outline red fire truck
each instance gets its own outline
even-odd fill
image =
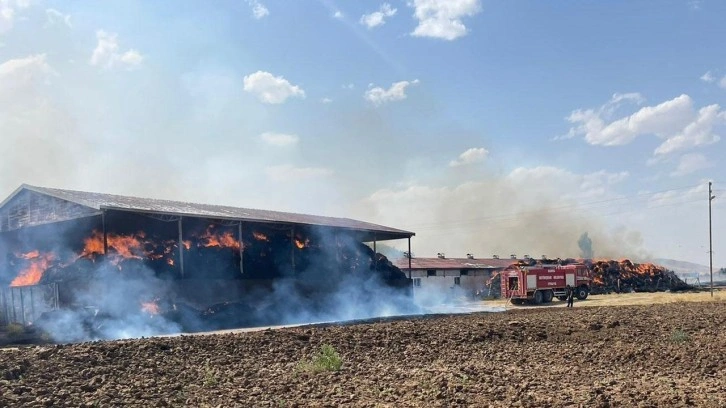
[[[536,304],[549,303],[556,297],[561,300],[566,300],[566,288],[569,284],[575,291],[574,295],[581,300],[587,299],[590,290],[592,279],[589,269],[584,264],[524,266],[515,264],[505,269],[501,274],[501,296],[511,299],[512,303],[519,304],[530,301]]]

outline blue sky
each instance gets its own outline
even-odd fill
[[[578,235],[586,231],[593,237],[595,253],[604,256],[666,257],[708,263],[706,183],[710,179],[723,197],[726,113],[726,54],[720,51],[726,38],[726,3],[718,1],[662,1],[570,2],[457,0],[365,1],[247,1],[191,2],[0,0],[0,176],[0,190],[9,193],[21,183],[360,218],[415,231],[414,250],[418,255],[510,254],[576,256]],[[714,200],[714,257],[718,266],[726,264],[724,206]]]

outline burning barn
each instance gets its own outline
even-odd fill
[[[396,313],[408,306],[412,279],[375,250],[377,241],[409,239],[415,234],[358,220],[82,192],[23,185],[0,203],[0,324],[12,321],[40,325],[63,340],[128,337],[167,331],[194,331],[243,326],[367,317]]]

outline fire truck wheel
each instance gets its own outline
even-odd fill
[[[579,286],[577,290],[576,295],[579,300],[584,300],[588,297],[589,293],[588,288],[585,286]]]
[[[545,291],[544,290],[543,297],[544,297],[543,300],[544,303],[550,303],[553,299],[554,295],[553,291],[549,290]]]
[[[542,304],[544,299],[543,292],[539,291],[536,291],[534,294],[534,303],[537,304]]]

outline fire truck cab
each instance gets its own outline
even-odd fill
[[[589,269],[583,264],[571,264],[569,265],[540,265],[534,266],[512,265],[505,269],[501,274],[501,293],[504,298],[511,299],[512,303],[519,304],[529,301],[535,304],[549,303],[556,297],[561,300],[566,300],[566,289],[568,285],[574,289],[576,298],[583,300],[589,296],[592,279]]]

